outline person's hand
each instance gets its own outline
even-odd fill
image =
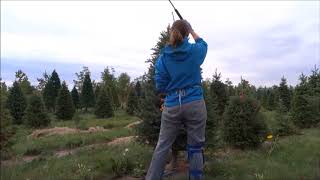
[[[193,29],[191,25],[187,20],[182,20],[186,23],[187,27],[189,33],[193,32]]]

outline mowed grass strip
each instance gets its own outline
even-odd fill
[[[241,151],[235,154],[231,154],[222,158],[217,157],[212,159],[208,164],[207,171],[207,177],[217,179],[244,179],[248,180],[263,179],[313,179],[320,178],[320,128],[314,128],[303,130],[304,135],[298,135],[283,137],[278,141],[278,145],[270,155],[268,153],[269,149],[265,149]]]
[[[49,156],[33,161],[29,163],[19,164],[15,166],[1,167],[1,179],[12,180],[28,179],[32,180],[41,179],[53,180],[90,179],[109,179],[115,175],[112,168],[113,168],[112,159],[116,160],[117,162],[122,161],[127,162],[126,166],[131,166],[132,170],[129,175],[133,175],[138,171],[143,171],[150,160],[152,153],[152,148],[148,146],[143,145],[133,142],[125,145],[109,146],[103,146],[93,149],[83,149],[73,155],[57,158]]]

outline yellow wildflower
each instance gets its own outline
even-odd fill
[[[273,135],[271,134],[267,136],[267,139],[272,139],[273,137]]]

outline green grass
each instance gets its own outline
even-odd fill
[[[63,135],[56,135],[44,137],[33,139],[26,136],[20,139],[17,143],[12,146],[12,151],[17,155],[33,155],[48,152],[55,150],[62,149],[68,149],[87,145],[95,143],[112,141],[112,139],[120,137],[132,135],[133,131],[127,128],[117,128],[107,131],[103,131],[92,133],[69,134]]]
[[[88,113],[79,113],[80,118],[81,116],[78,126],[73,120],[65,121],[61,121],[54,119],[53,120],[51,124],[51,127],[73,127],[73,128],[77,127],[83,129],[87,129],[90,127],[100,126],[106,128],[106,129],[123,127],[131,123],[139,120],[139,118],[131,116],[127,114],[123,111],[116,111],[114,117],[102,119],[96,118],[95,115]]]
[[[140,119],[129,116],[124,111],[117,111],[115,117],[106,119],[96,119],[93,115],[88,113],[80,115],[81,119],[78,125],[73,121],[60,121],[54,120],[51,126],[57,126],[80,127],[83,129],[90,127],[101,126],[111,128],[108,131],[82,134],[77,134],[57,135],[28,140],[27,136],[34,130],[21,126],[15,126],[16,134],[10,140],[8,144],[10,152],[19,158],[24,155],[33,154],[40,154],[40,158],[28,163],[21,163],[11,166],[1,167],[1,179],[44,179],[84,179],[109,179],[119,173],[141,176],[147,167],[152,155],[152,147],[139,144],[133,142],[128,144],[114,146],[106,145],[95,147],[94,149],[82,148],[74,154],[60,158],[53,157],[52,152],[59,149],[65,149],[79,147],[94,143],[107,142],[115,138],[125,136],[134,135],[134,131],[123,126]],[[206,156],[206,179],[229,180],[227,179],[244,180],[259,180],[266,179],[271,180],[290,179],[315,179],[320,177],[320,128],[314,128],[312,129],[304,129],[302,135],[298,135],[282,137],[277,142],[274,150],[269,154],[270,147],[261,148],[256,150],[233,151],[226,155]],[[271,112],[265,111],[268,126],[271,131],[277,126],[275,118],[275,112]],[[122,155],[127,147],[129,150],[126,155]]]
[[[46,156],[41,159],[28,163],[17,165],[13,167],[1,167],[1,179],[11,180],[28,179],[32,180],[35,179],[44,178],[49,180],[52,179],[66,180],[73,179],[107,179],[114,176],[111,159],[118,161],[122,159],[126,158],[130,164],[131,168],[130,174],[133,175],[140,172],[146,168],[147,161],[151,158],[152,150],[150,147],[135,143],[130,143],[126,145],[112,146],[105,146],[97,148],[93,150],[87,150],[89,149],[82,150],[75,154],[61,158],[57,158]],[[124,157],[123,153],[127,147],[129,150]]]
[[[18,126],[12,126],[15,130],[15,135],[10,138],[8,144],[6,148],[6,154],[2,157],[9,158],[6,156],[12,156],[33,155],[45,153],[49,153],[55,150],[73,148],[87,145],[95,143],[107,142],[119,137],[129,136],[134,134],[134,130],[127,128],[122,128],[128,124],[139,120],[138,118],[131,116],[127,115],[124,111],[116,111],[114,117],[105,119],[96,119],[94,115],[87,113],[80,114],[81,118],[79,123],[78,128],[83,129],[87,129],[91,127],[101,126],[108,129],[107,131],[103,131],[91,133],[81,133],[75,134],[57,135],[47,136],[36,138],[27,137],[31,134],[34,129],[28,128],[22,125]],[[67,127],[76,128],[76,124],[74,120],[64,121],[58,121],[54,119],[51,125],[53,127]]]
[[[231,154],[228,156],[223,158],[219,157],[213,158],[209,164],[207,170],[209,177],[217,179],[245,179],[243,180],[260,179],[314,179],[320,176],[320,129],[308,129],[303,131],[305,135],[298,135],[281,138],[278,143],[277,147],[269,156],[266,150],[261,149],[256,151],[253,150],[243,151],[239,153]]]

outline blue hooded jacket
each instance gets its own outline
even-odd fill
[[[157,60],[155,67],[155,77],[156,87],[159,93],[166,93],[165,106],[170,107],[187,103],[193,101],[203,99],[203,91],[201,85],[201,69],[200,67],[204,60],[206,56],[207,50],[207,43],[201,38],[199,38],[192,44],[188,42],[188,38],[184,38],[183,43],[174,48],[170,44],[163,48]]]

